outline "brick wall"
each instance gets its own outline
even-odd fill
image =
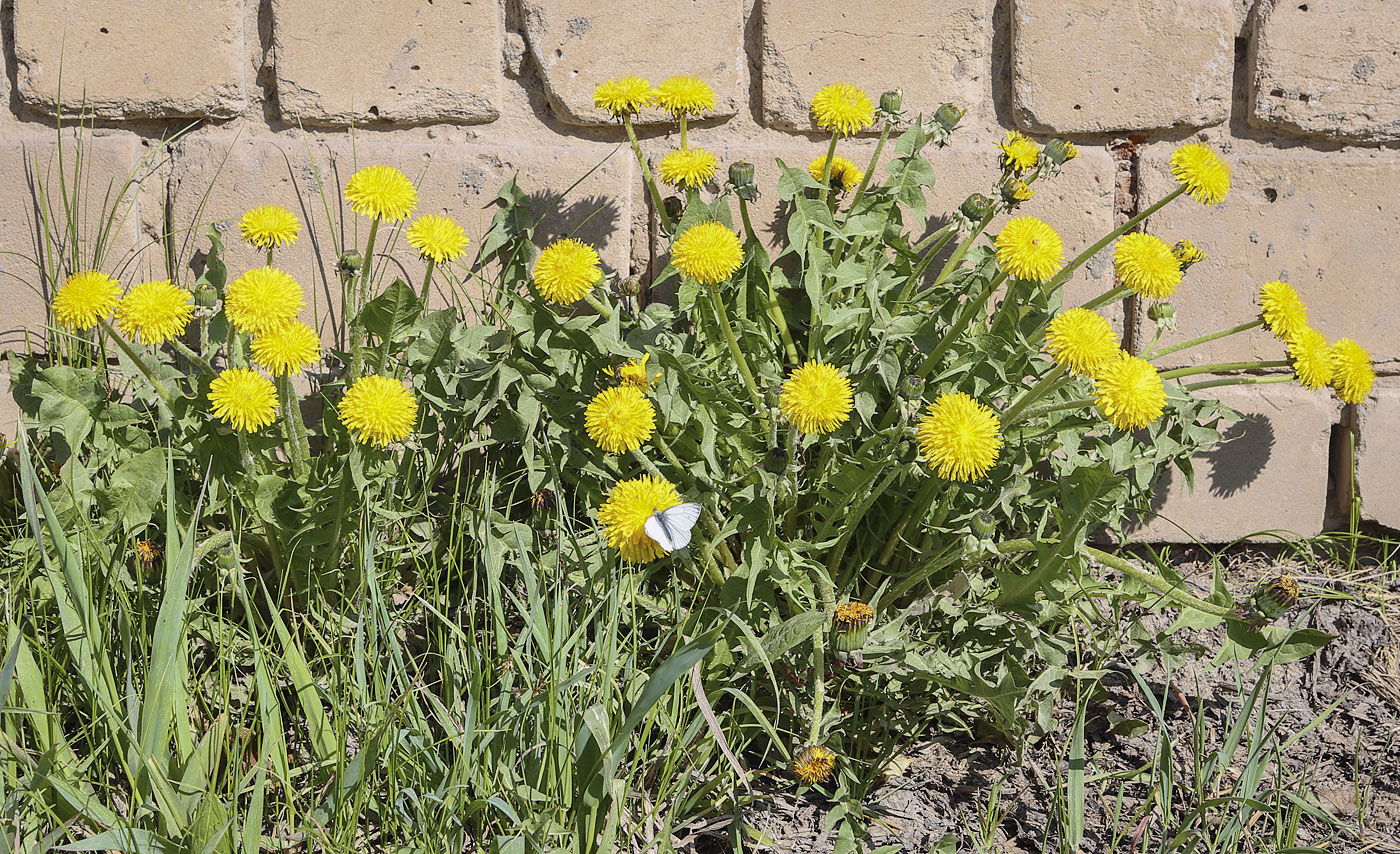
[[[1188,236],[1211,252],[1176,300],[1183,335],[1249,318],[1258,284],[1281,277],[1298,286],[1328,337],[1353,336],[1376,354],[1383,377],[1357,413],[1286,384],[1223,390],[1227,403],[1256,417],[1233,431],[1240,441],[1199,461],[1196,494],[1169,477],[1158,499],[1162,516],[1138,533],[1144,539],[1223,541],[1267,527],[1314,535],[1327,523],[1335,426],[1355,420],[1361,433],[1359,482],[1368,518],[1400,528],[1400,466],[1390,448],[1400,426],[1400,281],[1390,269],[1400,223],[1400,2],[1389,0],[402,0],[5,0],[3,12],[9,106],[0,120],[0,251],[35,252],[35,169],[56,179],[54,108],[85,106],[95,125],[87,160],[95,204],[106,184],[138,169],[154,173],[113,234],[110,270],[133,282],[164,271],[159,241],[169,212],[184,267],[197,269],[204,224],[234,219],[252,204],[277,202],[297,210],[307,231],[281,262],[330,306],[336,249],[355,240],[356,217],[343,216],[337,191],[357,163],[390,163],[423,180],[420,212],[450,213],[479,238],[496,188],[513,174],[546,205],[588,168],[607,159],[544,226],[545,237],[580,230],[613,269],[646,274],[655,265],[652,217],[622,133],[591,105],[598,81],[627,71],[659,80],[679,71],[703,75],[719,93],[717,115],[692,126],[691,138],[722,158],[757,161],[766,214],[776,205],[772,157],[804,164],[825,150],[808,119],[807,100],[822,84],[845,79],[877,94],[902,85],[907,109],[925,111],[952,100],[969,111],[953,146],[932,155],[938,178],[934,210],[948,210],[993,179],[995,142],[1007,128],[1076,140],[1084,155],[1025,206],[1064,233],[1070,255],[1172,186],[1165,160],[1180,141],[1200,137],[1219,147],[1235,166],[1234,192],[1219,209],[1179,203],[1153,221],[1153,230],[1169,241]],[[45,287],[30,265],[0,254],[0,350],[24,348],[24,331],[43,321]],[[1277,345],[1257,334],[1181,355],[1197,360],[1278,355]],[[1079,294],[1098,293],[1112,274],[1106,254],[1080,275]],[[643,126],[643,148],[654,159],[674,144],[672,127]],[[1139,329],[1146,320],[1131,302],[1117,309],[1116,322]],[[258,260],[230,240],[234,273]],[[867,158],[874,140],[861,139],[842,152]]]

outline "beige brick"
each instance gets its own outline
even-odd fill
[[[1400,387],[1394,378],[1381,378],[1368,400],[1359,407],[1360,420],[1356,462],[1356,487],[1362,499],[1362,515],[1364,519],[1374,521],[1393,529],[1400,529],[1400,456],[1395,453],[1396,436],[1400,436]]]
[[[1159,481],[1152,505],[1157,515],[1129,535],[1138,542],[1188,542],[1223,543],[1246,537],[1261,541],[1274,540],[1274,536],[1253,536],[1265,531],[1286,532],[1286,536],[1309,537],[1321,532],[1326,511],[1331,428],[1339,417],[1339,407],[1330,395],[1309,392],[1290,383],[1260,386],[1230,386],[1203,391],[1248,417],[1224,430],[1229,442],[1214,450],[1194,457],[1195,490],[1189,491],[1180,472],[1171,467]]]
[[[188,142],[177,159],[173,181],[173,220],[178,229],[191,229],[181,257],[193,277],[204,263],[200,254],[209,246],[203,234],[210,223],[223,223],[230,277],[265,263],[265,255],[239,241],[237,221],[246,209],[261,204],[280,204],[296,213],[304,227],[295,246],[277,251],[274,262],[298,278],[314,301],[319,327],[328,331],[339,322],[341,290],[335,270],[340,247],[363,247],[370,222],[341,204],[341,189],[359,165],[383,164],[397,167],[419,183],[419,203],[413,216],[434,213],[455,217],[469,235],[468,261],[488,229],[496,207],[490,203],[503,183],[514,175],[531,198],[537,215],[545,215],[563,191],[602,159],[589,150],[541,149],[487,149],[475,146],[360,142],[355,156],[346,140],[306,142],[298,138],[240,139],[226,137]],[[597,246],[608,269],[626,273],[629,265],[631,210],[629,159],[616,155],[572,192],[559,207],[546,215],[535,236],[538,246],[560,236],[574,235]],[[395,261],[386,268],[386,282],[399,275],[419,288],[426,268],[399,230],[382,226],[376,245],[376,256],[389,253]],[[329,219],[319,191],[317,174],[330,208]],[[444,279],[440,267],[437,296],[440,300]]]
[[[1400,358],[1400,314],[1377,308],[1400,305],[1400,285],[1376,254],[1400,242],[1400,165],[1386,160],[1358,157],[1291,155],[1226,155],[1234,170],[1231,193],[1221,206],[1202,206],[1187,196],[1175,201],[1150,221],[1150,230],[1170,243],[1188,237],[1208,253],[1210,259],[1190,269],[1174,299],[1179,330],[1167,342],[1184,340],[1258,317],[1257,293],[1261,284],[1278,278],[1292,283],[1309,306],[1310,323],[1330,339],[1351,337],[1369,349],[1381,363],[1393,366]],[[1219,361],[1274,360],[1284,358],[1283,346],[1264,330],[1255,330],[1170,356],[1170,364],[1200,365]],[[1160,198],[1177,186],[1168,169],[1172,145],[1156,145],[1146,151],[1141,168],[1141,207]]]
[[[742,0],[673,0],[663,3],[616,0],[604,4],[589,0],[522,0],[526,41],[543,74],[546,93],[555,115],[568,124],[608,124],[614,120],[593,106],[593,91],[601,81],[630,73],[657,83],[675,74],[692,74],[707,80],[716,92],[716,107],[711,115],[731,116],[743,105],[746,94],[741,88],[745,60],[742,47]],[[644,121],[662,121],[664,115],[651,110],[642,115]]]
[[[499,116],[502,58],[500,14],[494,0],[441,0],[435,3],[356,3],[349,8],[339,0],[272,0],[277,99],[283,118],[307,125],[340,126],[380,121],[408,124],[493,121]]]
[[[1013,0],[1013,108],[1017,125],[1037,132],[1092,133],[1217,124],[1226,118],[1230,102],[1236,12],[1229,0],[1142,0],[1130,3],[1111,0]]]
[[[955,102],[975,115],[981,112],[990,69],[991,5],[987,0],[928,0],[924,2],[886,2],[875,5],[861,0],[762,0],[763,34],[762,103],[764,123],[774,127],[799,130],[813,129],[809,102],[821,86],[844,81],[863,88],[876,101],[882,92],[902,87],[906,111],[930,113],[944,102]]]
[[[58,258],[69,257],[68,243],[63,224],[64,204],[60,189],[57,136],[0,139],[0,184],[10,189],[0,197],[0,351],[43,349],[47,304],[56,286],[74,270]],[[129,283],[137,276],[144,276],[148,260],[138,254],[146,244],[140,236],[140,198],[129,188],[117,203],[127,178],[140,175],[141,145],[134,136],[121,134],[85,138],[83,153],[87,168],[75,186],[72,180],[73,159],[77,150],[72,136],[65,139],[63,164],[70,201],[77,195],[78,222],[84,237],[78,245],[83,268],[96,267]],[[103,227],[115,207],[107,250],[98,264],[92,239]],[[48,209],[50,238],[45,240],[41,211]],[[46,272],[58,267],[57,281],[48,279]]]
[[[1293,0],[1259,0],[1251,52],[1252,84],[1251,124],[1296,132],[1364,140],[1400,140],[1400,67],[1395,60],[1400,51],[1400,5],[1391,0],[1316,0],[1304,3]]]
[[[63,108],[75,111],[81,103],[95,115],[114,118],[153,117],[232,117],[245,107],[244,19],[240,0],[171,3],[163,0],[14,0],[14,33],[19,95],[26,104],[53,113],[59,103],[61,75]]]

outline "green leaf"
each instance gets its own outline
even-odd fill
[[[165,481],[166,449],[153,448],[130,458],[117,467],[108,486],[99,491],[99,506],[108,517],[116,519],[128,533],[145,527],[150,521],[160,500]]]
[[[738,672],[743,673],[755,668],[766,662],[770,664],[778,659],[789,650],[814,636],[825,625],[826,615],[820,611],[809,611],[795,615],[766,632],[762,638],[761,656],[747,656],[741,665]]]
[[[890,174],[889,190],[899,202],[909,208],[920,223],[927,218],[927,200],[924,192],[925,188],[933,189],[935,181],[935,174],[932,166],[920,156],[897,157],[887,167]]]
[[[423,309],[422,301],[402,279],[396,279],[383,292],[368,303],[361,312],[360,319],[366,331],[377,336],[382,342],[403,340],[416,322]]]
[[[102,401],[97,378],[93,371],[59,364],[39,372],[32,383],[32,393],[40,399],[39,426],[41,433],[54,434],[72,451],[80,448],[93,431],[99,418]]]

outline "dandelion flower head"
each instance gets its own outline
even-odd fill
[[[1375,378],[1375,374],[1368,351],[1350,338],[1343,338],[1334,344],[1335,362],[1335,372],[1332,378],[1332,384],[1340,401],[1349,404],[1359,404],[1364,401],[1371,391]]]
[[[72,330],[83,331],[94,326],[111,312],[117,303],[121,288],[119,282],[98,271],[83,271],[70,276],[58,290],[52,302],[54,316],[59,325]]]
[[[1114,259],[1115,270],[1125,286],[1141,296],[1158,300],[1170,297],[1182,281],[1181,264],[1170,246],[1155,236],[1144,233],[1130,233],[1122,237],[1115,246]]]
[[[320,339],[316,331],[304,322],[293,321],[274,328],[255,337],[251,346],[251,353],[254,361],[274,376],[282,376],[298,372],[318,361],[320,354]]]
[[[618,550],[623,560],[636,563],[653,560],[666,554],[666,550],[644,532],[645,523],[656,511],[664,511],[681,503],[681,499],[673,484],[662,478],[644,475],[616,483],[599,509],[598,518],[609,546]]]
[[[440,264],[457,259],[464,251],[469,241],[462,227],[452,219],[443,215],[430,214],[417,218],[407,231],[407,242],[423,257]]]
[[[1040,153],[1040,147],[1032,140],[1017,131],[1006,131],[1006,138],[995,146],[1001,151],[1001,159],[1004,166],[1018,173],[1032,169],[1037,164]]]
[[[797,753],[792,762],[792,773],[805,785],[814,785],[830,778],[835,768],[835,753],[828,748],[819,746],[805,746]]]
[[[702,284],[714,284],[728,280],[737,270],[742,260],[742,246],[736,233],[720,222],[708,221],[689,227],[672,245],[672,262],[682,273]]]
[[[417,416],[417,402],[414,394],[398,380],[378,375],[368,375],[356,380],[346,392],[338,407],[340,420],[359,442],[385,447],[391,443],[404,440],[410,435]]]
[[[667,185],[688,189],[698,188],[710,182],[716,174],[717,161],[713,153],[697,146],[686,149],[674,149],[664,156],[657,168],[659,179]]]
[[[1010,219],[998,235],[995,242],[997,259],[1002,268],[1013,277],[1038,282],[1044,282],[1056,274],[1063,264],[1064,254],[1063,242],[1053,228],[1035,217],[1026,216]]]
[[[830,185],[843,192],[848,192],[858,186],[864,175],[863,171],[847,158],[835,155],[832,160],[828,181]],[[814,180],[821,182],[826,168],[826,158],[824,154],[813,160],[809,166],[808,172]]]
[[[300,232],[300,223],[296,216],[290,211],[280,205],[261,205],[248,210],[240,220],[240,234],[243,241],[260,249],[273,249],[294,243]]]
[[[555,242],[541,252],[534,270],[534,282],[541,295],[549,301],[566,305],[575,303],[592,290],[602,276],[599,254],[592,247],[576,239],[564,238]]]
[[[847,83],[836,83],[821,88],[811,100],[811,113],[818,127],[847,136],[857,133],[870,125],[874,119],[874,105],[869,95],[859,88]]]
[[[1276,338],[1287,342],[1308,326],[1308,313],[1306,305],[1293,287],[1283,281],[1271,281],[1260,287],[1259,296],[1262,316],[1267,326]]]
[[[238,330],[255,336],[294,320],[305,305],[302,288],[291,275],[274,267],[266,266],[248,271],[228,285],[224,300],[224,312]]]
[[[1296,378],[1305,387],[1312,390],[1320,389],[1332,381],[1336,368],[1336,356],[1333,347],[1320,332],[1309,327],[1305,327],[1288,342],[1288,355],[1293,364]]]
[[[942,479],[957,481],[971,481],[984,476],[998,458],[1001,443],[999,419],[991,409],[962,392],[941,394],[928,408],[917,428],[916,435],[924,459]]]
[[[699,116],[705,111],[713,109],[716,101],[715,92],[707,82],[695,76],[683,74],[673,76],[662,82],[652,94],[652,101],[663,110],[677,117],[688,115]]]
[[[848,420],[853,404],[851,383],[838,369],[831,365],[814,361],[809,361],[793,371],[782,387],[780,398],[780,408],[784,417],[797,427],[800,432],[808,434],[823,434],[831,432]]]
[[[211,381],[208,397],[214,415],[237,432],[255,432],[275,421],[277,406],[277,395],[272,382],[266,377],[254,370],[239,368],[231,368],[223,371]]]
[[[183,332],[194,311],[191,292],[173,284],[168,280],[141,283],[135,286],[121,299],[115,310],[116,325],[124,335],[147,346],[163,343]]]
[[[1125,430],[1142,428],[1160,418],[1166,403],[1165,389],[1156,368],[1141,358],[1121,352],[1118,357],[1102,367],[1096,377],[1096,403],[1103,416],[1116,427]]]
[[[1201,203],[1213,205],[1225,200],[1230,188],[1231,169],[1210,146],[1192,142],[1176,149],[1170,160],[1172,174],[1191,196]]]
[[[595,88],[594,95],[595,106],[606,111],[618,118],[634,114],[650,104],[654,96],[650,83],[646,79],[630,75],[607,80]]]
[[[1048,325],[1046,335],[1047,349],[1056,363],[1077,376],[1092,376],[1100,368],[1116,358],[1119,351],[1119,341],[1108,320],[1096,312],[1083,308],[1072,308],[1057,315]]]
[[[609,367],[603,369],[607,375],[616,377],[622,386],[631,386],[640,390],[646,391],[656,386],[660,380],[660,374],[649,381],[646,364],[650,356],[649,352],[636,359],[632,360],[615,369]]]
[[[345,195],[355,213],[391,222],[406,219],[417,204],[417,191],[412,182],[399,170],[388,166],[376,165],[359,169],[346,184]]]
[[[655,428],[655,410],[643,391],[632,385],[620,385],[600,391],[587,406],[585,412],[585,429],[588,436],[606,452],[619,453],[638,449],[650,438]]]

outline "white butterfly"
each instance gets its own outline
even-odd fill
[[[644,523],[645,534],[667,551],[673,551],[686,547],[692,540],[691,532],[702,511],[701,504],[690,502],[678,504],[665,510],[656,510]]]

